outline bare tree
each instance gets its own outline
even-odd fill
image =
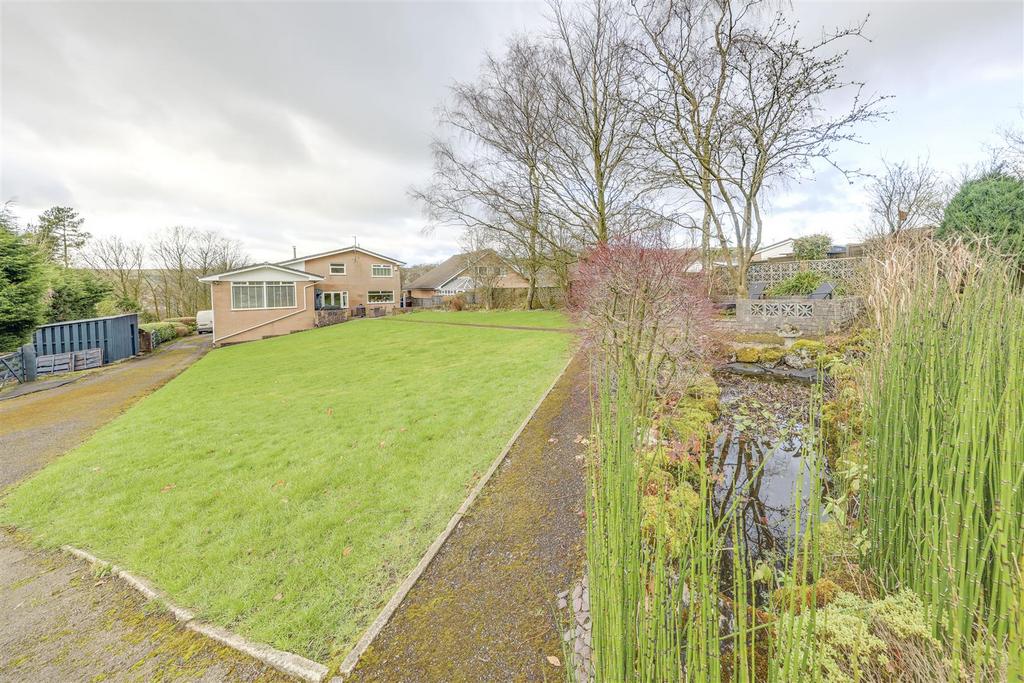
[[[551,50],[540,43],[523,38],[512,40],[504,58],[487,57],[478,82],[454,85],[451,105],[442,110],[441,123],[451,134],[450,138],[434,140],[433,147],[435,171],[429,187],[410,191],[413,197],[424,203],[432,229],[438,225],[452,225],[485,233],[489,242],[500,244],[506,253],[515,254],[529,283],[527,307],[534,305],[537,275],[547,252],[556,246],[545,227],[548,214],[544,205],[544,159],[551,145],[552,129],[546,98],[547,65],[551,62]]]
[[[163,231],[152,239],[150,252],[157,268],[148,274],[148,286],[152,294],[158,317],[162,305],[165,317],[190,315],[210,305],[208,288],[198,282],[197,278],[211,273],[231,270],[244,264],[247,258],[239,241],[227,238],[215,231],[205,231],[183,226],[176,226]]]
[[[821,38],[806,44],[796,38],[796,25],[780,12],[763,18],[761,0],[650,0],[634,5],[646,39],[642,49],[652,77],[642,109],[653,150],[661,156],[664,183],[690,191],[702,207],[702,229],[728,257],[726,267],[736,292],[745,291],[747,269],[761,242],[763,224],[762,207],[771,191],[808,173],[818,161],[836,166],[832,157],[837,144],[854,140],[855,125],[884,115],[879,106],[883,98],[862,96],[863,84],[840,79],[846,53],[834,50],[842,41],[861,35],[862,25],[823,34]],[[852,91],[847,107],[836,114],[826,110],[823,99],[835,100],[847,91]]]
[[[938,225],[941,221],[948,194],[948,184],[941,174],[930,166],[927,159],[918,158],[913,164],[906,162],[889,163],[882,159],[883,172],[872,178],[867,187],[870,194],[871,236],[897,234],[904,230]]]
[[[125,240],[118,236],[93,239],[83,254],[83,258],[87,265],[112,285],[112,293],[121,308],[141,307],[143,282],[143,266],[145,254],[145,246],[139,242]]]
[[[1007,126],[998,131],[1002,142],[992,150],[996,164],[1018,178],[1024,179],[1024,127]],[[1024,116],[1024,110],[1022,110],[1022,116]]]
[[[645,182],[643,151],[638,139],[638,120],[632,106],[638,95],[637,63],[633,54],[634,24],[624,5],[617,0],[590,0],[567,9],[559,0],[553,0],[551,4],[557,60],[552,63],[552,72],[547,84],[551,90],[552,118],[556,126],[547,160],[548,171],[544,176],[556,208],[566,226],[571,228],[578,250],[588,245],[607,242],[611,237],[631,234],[643,228],[650,210],[646,202],[651,189]]]

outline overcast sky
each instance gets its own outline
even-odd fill
[[[3,0],[0,4],[0,200],[13,199],[23,222],[56,203],[78,208],[92,234],[142,238],[164,227],[179,224],[218,229],[242,241],[256,261],[289,257],[294,244],[302,254],[350,244],[356,234],[361,245],[413,263],[440,260],[458,248],[455,231],[423,236],[424,219],[406,191],[430,176],[429,142],[435,130],[435,109],[452,81],[473,78],[485,50],[499,50],[512,33],[543,29],[546,10],[542,3],[398,2],[20,3]],[[892,161],[930,155],[932,163],[954,174],[961,166],[982,161],[998,127],[1022,122],[1020,108],[1024,99],[1024,2],[804,2],[794,6],[805,30],[850,23],[871,14],[867,32],[873,41],[852,42],[847,75],[866,81],[871,91],[893,95],[891,120],[861,129],[864,144],[842,148],[839,161],[871,171],[883,156]],[[854,239],[867,221],[862,184],[849,185],[835,173],[824,171],[773,199],[765,241],[825,230],[838,242]]]

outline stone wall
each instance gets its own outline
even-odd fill
[[[837,284],[841,282],[850,284],[856,281],[858,271],[864,262],[864,258],[856,257],[839,258],[803,261],[778,261],[754,262],[750,264],[747,277],[747,282],[765,282],[770,287],[783,281],[800,272],[810,270],[821,274],[828,280]]]
[[[821,335],[837,332],[850,323],[859,313],[864,306],[861,297],[849,296],[830,299],[808,299],[804,297],[782,297],[758,300],[742,299],[736,301],[736,317],[737,327],[746,332],[774,332],[783,325],[791,325],[805,334]]]

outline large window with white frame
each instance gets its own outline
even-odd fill
[[[296,292],[295,283],[280,281],[246,281],[231,283],[232,309],[244,309],[294,308],[296,304]]]
[[[348,291],[325,291],[322,292],[324,308],[334,308],[341,309],[348,308]]]
[[[393,304],[395,301],[395,295],[394,291],[368,291],[367,296],[367,302],[370,304]]]
[[[331,263],[329,266],[329,271],[331,275],[346,275],[346,263]]]
[[[391,277],[393,273],[393,267],[389,264],[373,264],[371,267],[371,273],[372,277]]]

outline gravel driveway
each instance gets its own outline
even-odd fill
[[[59,553],[37,550],[12,530],[0,531],[0,681],[84,681],[103,680],[270,681],[290,679],[252,660],[186,629],[118,580],[94,575],[89,565]],[[175,342],[147,356],[91,372],[69,384],[0,401],[0,489],[16,483],[85,440],[90,434],[188,367],[209,349],[209,338],[191,337]]]

